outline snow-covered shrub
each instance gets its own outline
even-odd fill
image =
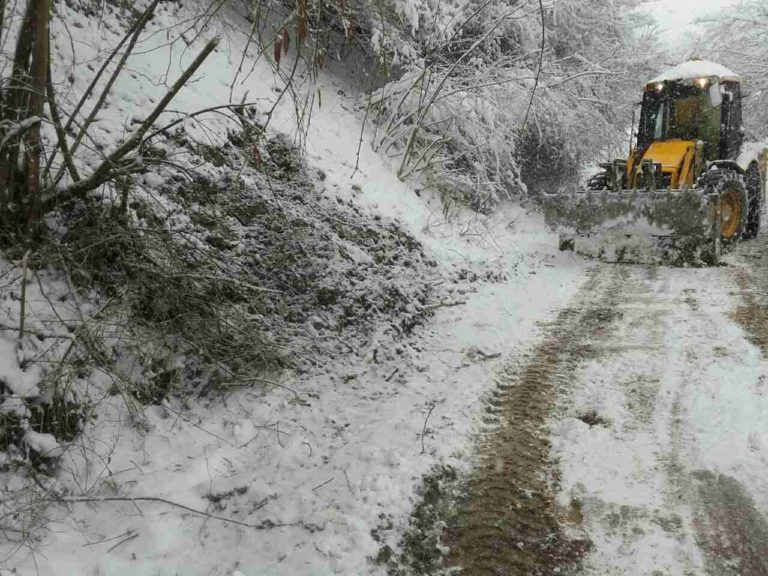
[[[517,165],[515,131],[518,119],[514,112],[522,105],[523,95],[510,91],[501,91],[493,85],[480,90],[473,90],[465,78],[454,78],[443,68],[438,71],[431,69],[418,73],[409,73],[374,94],[371,101],[378,114],[378,120],[382,125],[381,136],[377,143],[382,151],[400,150],[399,174],[402,179],[420,171],[456,192],[468,203],[482,209],[489,207],[519,190],[521,185]]]
[[[311,70],[327,56],[343,57],[343,44],[359,46],[379,67],[380,74],[369,102],[368,117],[377,122],[377,148],[397,160],[401,179],[418,175],[452,199],[459,199],[477,209],[488,210],[499,202],[533,188],[541,189],[538,173],[550,175],[557,182],[576,175],[581,164],[603,155],[626,130],[631,117],[631,106],[643,81],[654,72],[648,62],[655,56],[648,37],[642,35],[647,19],[632,10],[640,0],[559,0],[541,3],[536,0],[284,0],[279,16],[270,12],[272,5],[253,0],[247,3],[265,52],[278,66],[288,47],[302,43],[305,63]],[[283,71],[283,81],[296,83],[295,74]]]
[[[540,131],[527,130],[520,136],[519,149],[521,178],[532,191],[545,190],[552,192],[572,181],[574,176],[579,172],[580,160],[579,149],[575,146],[571,146],[567,135],[559,131],[557,124],[544,124]]]
[[[562,0],[545,6],[542,14],[536,1],[486,2],[472,1],[455,4],[449,33],[434,31],[430,20],[418,18],[418,26],[404,32],[408,46],[420,57],[398,61],[404,72],[375,93],[371,100],[383,129],[378,143],[385,152],[399,151],[401,178],[425,171],[477,207],[486,210],[499,201],[534,187],[575,177],[580,164],[601,154],[626,130],[637,88],[650,73],[648,41],[639,31],[644,22],[630,17],[633,0],[589,2]],[[542,56],[541,17],[544,25],[544,52]]]

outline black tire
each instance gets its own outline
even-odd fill
[[[761,178],[758,163],[754,160],[747,169],[744,178],[748,196],[748,212],[746,225],[741,237],[744,239],[752,239],[757,237],[760,228],[761,214],[762,208],[760,198]]]
[[[599,191],[600,190],[606,190],[610,189],[609,175],[607,171],[600,171],[589,178],[586,183],[586,188],[589,190]]]
[[[747,189],[742,175],[734,170],[720,167],[710,170],[699,179],[696,187],[708,193],[718,193],[727,203],[727,207],[733,216],[721,224],[721,238],[724,243],[733,242],[741,238],[745,231],[749,212],[749,205]],[[738,214],[733,210],[738,209]]]

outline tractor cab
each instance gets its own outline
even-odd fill
[[[741,82],[739,77],[721,65],[701,60],[691,60],[669,70],[645,84],[636,147],[625,162],[620,162],[613,171],[617,178],[615,188],[681,189],[692,187],[708,162],[735,160],[739,156],[742,143]]]
[[[652,143],[657,141],[680,140],[704,142],[704,160],[709,161],[720,159],[736,159],[740,153],[742,140],[741,87],[739,78],[723,66],[700,60],[692,60],[674,68],[647,83],[644,92],[637,141],[638,150],[647,150]]]
[[[723,245],[742,239],[754,238],[760,230],[760,219],[766,196],[766,177],[768,173],[768,148],[745,163],[742,147],[742,99],[740,78],[724,66],[700,60],[692,60],[681,64],[645,83],[637,139],[628,156],[599,164],[602,170],[590,176],[585,187],[546,196],[543,203],[546,222],[560,229],[560,247],[612,261],[635,262],[655,261],[685,265],[717,264]]]

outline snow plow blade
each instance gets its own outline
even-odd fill
[[[609,262],[652,263],[680,266],[705,266],[718,264],[720,253],[720,236],[713,224],[717,219],[715,215],[720,203],[718,194],[694,189],[652,191],[643,190],[603,191],[585,191],[545,195],[543,203],[545,220],[550,227],[560,232],[560,248]]]

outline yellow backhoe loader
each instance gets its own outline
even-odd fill
[[[761,213],[765,204],[768,149],[745,162],[741,154],[743,136],[741,79],[724,66],[701,60],[690,60],[671,69],[645,84],[636,141],[627,158],[600,165],[602,170],[588,180],[585,189],[544,195],[543,204],[546,222],[560,231],[560,247],[611,261],[638,262],[661,262],[679,265],[717,264],[723,246],[740,239],[754,238],[759,232]]]

